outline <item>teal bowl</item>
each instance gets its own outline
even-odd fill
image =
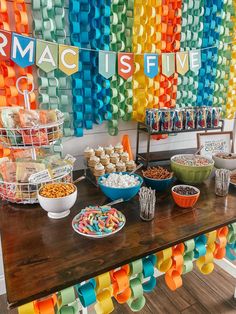
[[[167,190],[174,181],[175,180],[174,177],[173,177],[166,179],[153,179],[143,176],[144,181],[147,187],[149,187],[159,192],[162,192]]]
[[[106,186],[101,183],[103,177],[107,178],[110,174],[106,174],[104,175],[99,177],[98,182],[98,184],[101,190],[108,198],[112,200],[116,200],[122,198],[126,201],[132,199],[139,191],[143,182],[143,181],[142,177],[136,174],[131,174],[139,179],[139,184],[135,186],[131,187],[123,188],[115,188]],[[129,174],[129,172],[122,172],[122,174]]]

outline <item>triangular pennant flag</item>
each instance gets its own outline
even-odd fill
[[[169,77],[174,74],[175,70],[175,54],[173,53],[162,53],[162,72],[165,76]]]
[[[177,52],[176,55],[176,69],[178,73],[183,75],[188,72],[189,68],[189,55],[187,51],[183,52]]]
[[[158,55],[156,54],[150,54],[146,53],[145,55],[144,53],[144,72],[148,77],[153,78],[158,74]]]
[[[197,74],[199,70],[201,67],[201,50],[191,50],[193,51],[189,51],[190,67],[191,70]]]
[[[36,40],[33,38],[16,34],[17,33],[13,33],[12,37],[12,41],[11,58],[13,61],[21,67],[24,68],[28,66],[33,65],[35,62],[35,50]]]
[[[79,48],[74,46],[70,46],[61,44],[59,44],[59,69],[66,74],[70,76],[71,75],[79,71]]]
[[[116,72],[116,53],[107,51],[99,51],[99,73],[107,79],[108,79],[113,76]]]
[[[36,51],[36,65],[40,68],[47,73],[52,71],[58,68],[58,44],[45,41],[41,40],[37,40]]]
[[[1,30],[0,33],[0,61],[9,60],[11,56],[11,39],[12,37],[11,33],[7,32],[3,30]]]
[[[118,52],[118,74],[125,79],[127,79],[133,75],[134,71],[134,54],[132,53],[124,53],[120,52],[119,54]]]

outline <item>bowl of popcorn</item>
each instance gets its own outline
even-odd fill
[[[236,169],[236,154],[232,153],[228,153],[220,152],[222,153],[217,153],[212,156],[213,159],[215,163],[215,167],[221,169],[225,169],[232,170]]]
[[[142,171],[143,176],[146,186],[151,188],[159,192],[161,192],[167,190],[168,188],[174,180],[173,173],[162,167],[158,166],[159,167],[151,167],[146,170]]]
[[[39,189],[38,194],[38,198],[40,206],[46,211],[48,212],[48,217],[56,219],[64,218],[70,214],[70,210],[76,202],[77,196],[77,189],[75,185],[71,183],[65,183],[60,182],[56,183],[49,183],[44,185]]]
[[[98,182],[99,186],[102,191],[108,198],[112,200],[116,200],[121,198],[125,200],[125,201],[129,200],[135,196],[139,191],[143,181],[142,177],[136,174],[131,175],[127,172],[122,172],[118,173],[116,172],[114,173],[106,174],[102,176],[98,179]]]
[[[194,206],[198,199],[200,195],[200,190],[193,186],[187,185],[174,185],[176,186],[172,187],[172,196],[175,202],[179,207],[184,208],[190,208]]]
[[[210,158],[203,156],[196,155],[190,154],[183,154],[179,155],[174,155],[171,159],[171,168],[177,178],[182,182],[189,184],[198,184],[204,182],[210,175],[214,166],[214,161]]]

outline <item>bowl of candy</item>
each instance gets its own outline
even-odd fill
[[[162,167],[158,166],[159,167],[151,167],[144,171],[142,171],[143,176],[146,186],[151,188],[159,192],[161,192],[167,190],[168,188],[172,183],[174,181],[173,172],[170,172],[166,169]]]
[[[41,187],[38,192],[38,198],[40,206],[46,211],[48,212],[48,218],[58,219],[66,217],[70,214],[70,210],[76,202],[77,196],[77,189],[75,185],[71,183],[56,182],[58,183],[52,183],[46,184]]]
[[[124,226],[126,222],[125,216],[121,212],[116,209],[106,205],[104,206],[89,206],[81,210],[80,213],[76,215],[72,221],[72,227],[74,231],[83,236],[91,238],[103,238],[114,234],[120,231]]]
[[[125,201],[129,200],[135,196],[139,191],[143,182],[143,181],[142,177],[136,174],[134,174],[130,175],[128,172],[124,172],[116,173],[117,172],[109,174],[109,173],[102,176],[98,178],[98,184],[103,193],[110,199],[113,200],[117,200],[122,198]]]
[[[221,169],[225,169],[232,170],[236,169],[236,154],[231,153],[227,153],[221,152],[213,155],[213,157],[212,157],[215,163],[215,167]]]
[[[174,185],[176,186],[172,187],[172,196],[175,202],[179,207],[184,208],[189,208],[193,207],[196,203],[200,195],[200,190],[193,186],[187,185]]]
[[[171,159],[171,168],[177,178],[182,182],[189,184],[199,184],[205,181],[210,175],[214,166],[214,161],[210,158],[203,156],[196,155],[190,154],[183,154],[179,155],[174,155]]]

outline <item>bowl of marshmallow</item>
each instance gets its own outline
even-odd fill
[[[142,177],[136,174],[132,174],[132,175],[127,172],[115,172],[109,174],[109,173],[99,177],[98,182],[99,186],[102,191],[109,199],[114,200],[121,199],[121,198],[125,201],[129,200],[135,196],[139,191],[143,182],[143,181]]]

